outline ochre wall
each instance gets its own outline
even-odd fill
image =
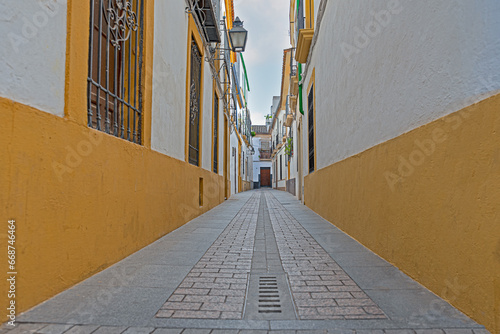
[[[305,178],[305,204],[325,218],[465,313],[488,328],[493,333],[500,333],[500,95],[497,95],[344,160],[317,171]]]
[[[45,113],[24,105],[0,98],[0,129],[4,139],[0,149],[0,215],[4,220],[4,230],[0,232],[2,246],[7,244],[7,219],[15,219],[17,227],[17,312],[23,311],[39,303],[122,259],[224,201],[224,188],[223,177],[132,143],[94,130],[70,120]],[[204,206],[199,208],[199,176],[204,178]],[[6,279],[1,279],[0,290],[7,291]],[[7,294],[1,294],[1,307],[7,304]]]
[[[242,181],[243,187],[243,191],[247,191],[251,190],[252,183],[248,181]]]

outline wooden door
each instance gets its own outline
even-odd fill
[[[261,187],[270,187],[271,185],[271,169],[268,167],[261,167],[260,172],[261,177],[260,184],[261,182]]]

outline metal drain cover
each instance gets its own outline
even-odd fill
[[[247,298],[246,303],[244,319],[251,320],[295,320],[296,318],[294,307],[290,294],[285,273],[272,274],[274,273],[257,274],[251,273]]]

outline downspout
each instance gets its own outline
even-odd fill
[[[302,94],[303,90],[302,79],[302,65],[300,62],[298,65],[298,71],[299,89],[299,110],[302,115],[304,115],[303,102]]]
[[[303,102],[302,94],[303,90],[302,79],[302,64],[300,63],[298,63],[298,71],[299,91],[299,110],[302,115],[304,115]],[[296,6],[297,14],[296,14],[298,17],[300,2],[300,0],[297,0],[297,8]]]

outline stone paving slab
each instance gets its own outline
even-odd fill
[[[93,334],[98,333],[153,333],[157,334],[180,333],[286,333],[342,333],[361,334],[366,333],[387,334],[396,333],[429,334],[484,334],[488,332],[482,327],[349,237],[296,200],[289,193],[267,190],[258,190],[235,195],[229,200],[113,266],[27,312],[18,316],[18,326],[14,329],[2,325],[0,334],[35,333]],[[264,268],[283,269],[287,274],[294,307],[303,310],[299,320],[241,320],[245,310],[233,305],[245,305],[249,273]],[[253,221],[259,206],[257,202],[263,196],[268,199],[269,215],[274,215],[275,221],[273,227],[256,229]],[[244,220],[236,229],[227,228],[238,216]],[[312,311],[317,318],[306,320],[305,310]],[[372,314],[377,319],[365,319]],[[253,205],[244,206],[253,200]]]
[[[300,319],[319,320],[335,319],[339,320],[358,319],[386,319],[385,314],[359,287],[285,208],[270,192],[266,195],[270,208],[270,215],[284,269],[289,276],[290,286]]]
[[[66,330],[54,332],[58,334],[79,333],[106,334],[205,334],[301,334],[398,334],[488,334],[489,332],[483,329],[459,329],[455,328],[433,329],[412,329],[408,328],[379,330],[380,329],[343,329],[301,330],[270,330],[211,329],[189,328],[162,328],[140,327],[104,326],[96,327],[68,326]],[[0,329],[0,333],[7,333],[12,334],[16,333],[29,334],[45,334],[44,328],[63,328],[58,324],[46,324],[42,325],[30,324],[23,324],[12,330]],[[33,328],[41,327],[38,329]]]
[[[242,319],[249,272],[251,268],[251,261],[253,254],[254,239],[260,198],[259,194],[255,193],[211,246],[161,308],[156,315],[157,318],[185,318],[208,319]]]

